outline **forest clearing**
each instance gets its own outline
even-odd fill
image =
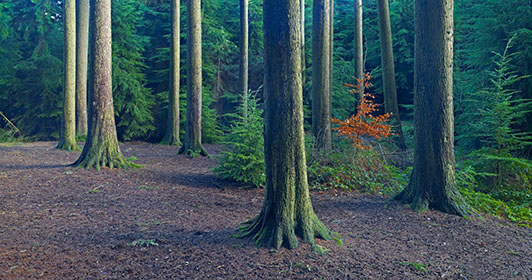
[[[316,241],[330,250],[325,256],[318,256],[306,245],[293,250],[261,248],[249,239],[232,237],[241,223],[257,214],[263,201],[263,190],[239,188],[237,184],[217,179],[210,170],[217,164],[212,158],[175,156],[171,147],[141,143],[122,144],[125,156],[134,155],[143,168],[135,170],[103,169],[99,171],[76,169],[68,166],[79,154],[56,150],[53,142],[37,142],[24,144],[0,145],[1,197],[4,205],[0,214],[2,229],[0,233],[0,279],[257,279],[280,278],[330,279],[527,279],[532,273],[532,231],[493,217],[466,219],[433,211],[418,214],[405,205],[377,196],[312,192],[312,201],[316,211],[326,225],[341,236],[342,247],[335,241]],[[209,154],[216,154],[221,147],[206,145]],[[144,239],[146,244],[132,245]]]

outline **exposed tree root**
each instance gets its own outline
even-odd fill
[[[298,237],[311,245],[316,253],[322,254],[326,251],[321,247],[316,245],[314,238],[320,238],[326,240],[332,239],[329,231],[317,217],[314,213],[309,223],[304,223],[296,224],[292,221],[281,220],[277,219],[270,214],[268,218],[265,215],[263,210],[258,216],[244,223],[239,229],[239,233],[236,237],[250,237],[258,244],[262,246],[278,249],[282,246],[292,250],[298,246]]]
[[[182,144],[180,140],[174,135],[169,135],[167,134],[161,141],[159,144],[162,145],[176,146],[180,146]]]
[[[470,215],[470,209],[461,196],[455,188],[454,188],[445,195],[430,194],[428,190],[414,187],[411,181],[404,190],[394,197],[394,199],[406,204],[410,204],[413,210],[417,212],[422,212],[431,209],[439,210],[439,211],[464,217]]]
[[[77,144],[75,141],[66,141],[65,139],[61,139],[56,147],[56,149],[64,150],[67,151],[71,152],[76,151],[81,151],[81,149]]]
[[[71,165],[75,167],[80,167],[86,169],[90,168],[94,168],[98,170],[103,167],[114,168],[121,168],[125,169],[142,167],[141,166],[131,161],[124,158],[117,146],[105,144],[96,147],[94,146],[85,148],[82,153],[80,157],[77,161]]]
[[[178,153],[186,156],[194,157],[198,155],[204,156],[208,156],[208,154],[207,152],[202,145],[195,145],[197,146],[193,148],[191,147],[186,147],[185,148],[186,144],[183,144],[179,150]]]

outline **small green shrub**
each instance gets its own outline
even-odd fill
[[[225,137],[223,142],[226,146],[227,150],[222,152],[222,157],[218,165],[214,170],[215,174],[225,179],[230,179],[257,187],[265,186],[264,140],[263,135],[263,110],[259,108],[257,100],[254,96],[248,93],[239,106],[237,114],[229,114],[233,119],[229,133]]]
[[[128,246],[141,247],[145,247],[156,246],[160,245],[154,240],[156,239],[137,239],[139,240],[132,241],[132,242],[127,244]]]
[[[408,182],[409,169],[403,170],[393,165],[389,164],[383,156],[371,149],[365,150],[356,149],[346,141],[341,139],[335,139],[332,152],[324,153],[318,151],[312,147],[312,139],[306,140],[307,146],[307,163],[308,167],[307,171],[309,180],[310,187],[320,190],[337,189],[390,196],[402,190]]]

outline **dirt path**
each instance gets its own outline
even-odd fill
[[[312,254],[308,245],[302,245],[298,249],[274,251],[257,247],[250,240],[233,238],[238,224],[259,213],[263,197],[263,190],[245,190],[218,179],[210,171],[215,165],[215,160],[208,158],[187,158],[176,155],[176,148],[142,143],[122,144],[125,156],[135,156],[144,168],[136,170],[82,170],[68,167],[80,154],[55,150],[52,141],[19,145],[0,145],[0,279],[265,279],[269,278],[344,279],[532,279],[532,230],[518,227],[494,218],[469,220],[436,212],[414,213],[406,206],[376,197],[341,195],[319,195],[314,192],[312,198],[316,212],[323,222],[342,237],[345,245],[338,247],[335,241],[316,241],[331,252],[321,257]],[[143,247],[127,245],[139,240],[153,240],[158,246]],[[217,154],[219,146],[206,146],[210,154]]]

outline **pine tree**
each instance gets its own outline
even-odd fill
[[[313,245],[315,236],[330,240],[330,232],[317,217],[313,210],[309,195],[307,180],[304,142],[303,119],[303,109],[301,75],[301,31],[300,4],[299,0],[264,0],[265,86],[265,130],[264,135],[265,149],[266,181],[265,198],[261,213],[255,218],[247,222],[241,229],[243,236],[250,236],[259,243],[268,247],[278,248],[285,246],[290,249],[297,247],[298,241],[296,236]],[[314,247],[319,250],[319,246]]]
[[[114,114],[112,88],[112,61],[111,0],[91,0],[90,5],[91,9],[90,16],[90,21],[91,31],[89,43],[90,64],[88,94],[88,122],[89,128],[86,143],[80,156],[73,166],[98,169],[102,167],[117,168],[126,168],[136,166],[124,158],[121,152],[118,144]]]
[[[171,16],[172,20],[171,33],[171,41],[170,80],[170,86],[167,123],[166,132],[161,144],[170,145],[181,145],[180,136],[180,110],[179,106],[180,74],[180,0],[172,0],[171,7]]]
[[[59,143],[56,148],[68,151],[73,151],[80,150],[76,142],[75,111],[76,87],[76,0],[68,0],[65,2],[64,29],[64,36],[63,87],[64,96],[63,99],[63,108],[62,123]]]
[[[76,46],[77,50],[76,57],[76,135],[82,138],[86,137],[87,131],[87,81],[88,59],[88,42],[89,20],[89,0],[76,0]]]
[[[177,153],[192,155],[197,154],[207,156],[207,152],[202,145],[201,129],[202,95],[202,61],[201,38],[201,1],[197,0],[187,0],[187,90],[187,107],[186,130],[185,141]]]
[[[455,170],[452,89],[453,77],[452,73],[453,19],[453,0],[419,0],[415,1],[416,13],[415,84],[415,115],[414,119],[415,123],[414,165],[409,184],[395,199],[411,204],[414,210],[421,211],[432,208],[448,213],[459,215],[468,215],[468,208],[457,188],[455,178]]]
[[[330,96],[331,85],[329,72],[331,60],[330,59],[331,51],[330,47],[331,25],[330,20],[331,13],[330,0],[314,0],[313,4],[312,53],[312,132],[315,139],[317,148],[324,151],[329,151],[331,147]]]

